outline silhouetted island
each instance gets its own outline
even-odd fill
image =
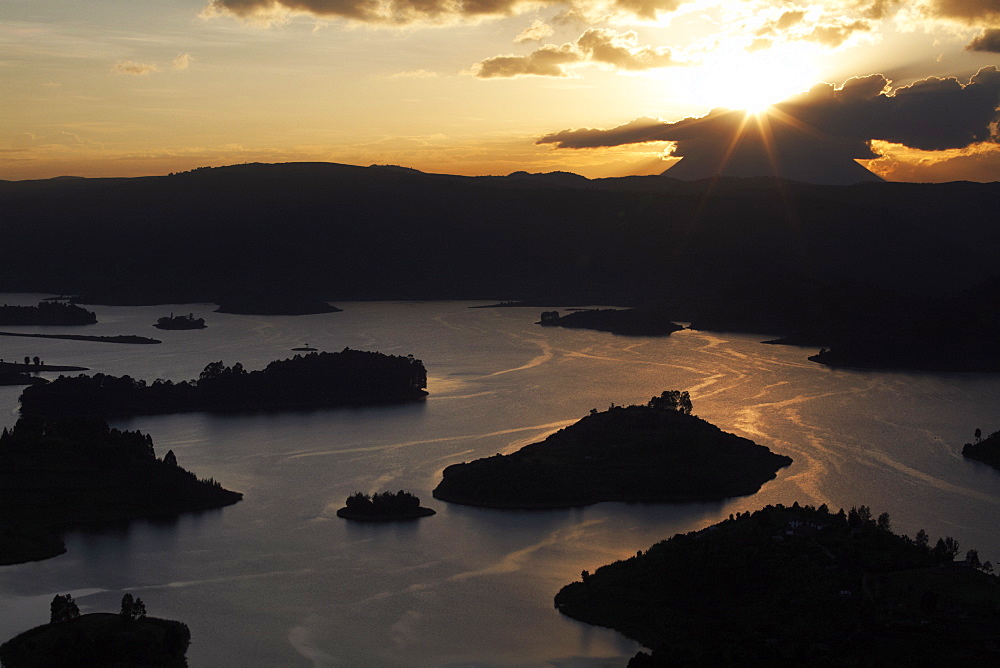
[[[586,309],[576,311],[560,316],[558,311],[546,311],[541,314],[541,319],[537,324],[544,326],[555,326],[569,328],[578,328],[609,332],[620,335],[645,336],[665,336],[685,328],[673,322],[664,312],[646,309]]]
[[[11,306],[4,304],[0,309],[0,325],[8,326],[13,325],[74,326],[93,324],[97,322],[96,314],[76,305],[54,301],[42,301],[36,306]]]
[[[25,357],[25,363],[16,363],[0,361],[0,373],[22,373],[47,372],[84,371],[89,369],[85,367],[65,365],[52,365],[48,364],[36,357],[29,362],[29,358]]]
[[[420,506],[420,499],[412,494],[401,490],[396,493],[386,492],[369,495],[358,492],[347,498],[345,506],[337,511],[336,516],[350,520],[383,522],[388,521],[411,520],[436,514],[433,509]]]
[[[216,312],[244,315],[308,315],[339,312],[343,310],[324,301],[310,299],[294,295],[277,297],[252,297],[244,296],[224,300],[220,302]]]
[[[106,417],[198,411],[257,411],[385,404],[420,400],[426,396],[426,371],[421,361],[411,356],[397,356],[346,348],[338,353],[312,353],[272,362],[264,370],[246,371],[239,362],[228,368],[220,361],[207,364],[197,380],[175,382],[158,379],[151,384],[126,376],[118,377],[98,373],[92,376],[61,377],[49,383],[26,388],[20,398],[22,415],[93,415]]]
[[[0,646],[0,663],[11,668],[49,668],[55,666],[152,666],[180,668],[187,667],[185,654],[190,642],[190,632],[186,624],[176,621],[146,616],[145,603],[127,593],[123,598],[122,611],[118,613],[92,613],[81,615],[72,595],[56,596],[51,605],[51,623],[33,628],[18,635]]]
[[[38,338],[84,341],[126,344],[158,344],[162,342],[157,339],[134,335],[95,336],[89,335],[47,334],[20,333],[8,332],[0,332],[0,336]]]
[[[718,499],[753,494],[781,468],[792,464],[791,458],[777,454],[749,440],[722,431],[715,426],[690,414],[691,402],[687,392],[670,391],[651,399],[647,405],[614,406],[603,412],[592,410],[589,416],[539,442],[525,446],[513,454],[495,456],[447,467],[432,496],[441,500],[468,505],[505,508],[552,508],[582,506],[604,501],[649,502],[670,502]]]
[[[1000,470],[1000,431],[994,432],[984,439],[980,439],[980,431],[976,429],[976,442],[965,444],[962,451],[964,457],[982,462]]]
[[[565,586],[554,598],[560,612],[584,622],[613,628],[653,650],[639,653],[628,666],[761,665],[994,665],[996,661],[996,630],[1000,617],[1000,583],[989,562],[980,563],[977,550],[968,550],[965,561],[955,562],[960,545],[949,536],[932,547],[922,529],[914,539],[893,533],[887,512],[875,519],[867,506],[831,513],[825,504],[817,508],[794,506],[777,505],[741,514],[700,531],[677,535],[631,557],[582,574],[582,580]]]
[[[45,537],[44,530],[53,531],[68,524],[115,521],[149,517],[171,517],[183,512],[216,508],[235,503],[242,498],[242,494],[224,489],[214,480],[200,480],[192,473],[180,467],[172,451],[157,460],[151,437],[142,433],[111,429],[103,420],[92,418],[46,418],[33,416],[20,418],[12,430],[4,429],[0,437],[0,524],[18,540],[0,542],[0,563],[16,563],[60,554],[64,548],[53,536]],[[50,553],[45,554],[43,548],[47,545]]]
[[[203,318],[194,318],[193,314],[174,316],[172,312],[169,317],[166,316],[159,318],[153,326],[160,329],[169,330],[180,330],[203,329],[207,327]]]

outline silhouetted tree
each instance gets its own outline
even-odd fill
[[[882,530],[891,532],[891,523],[890,516],[888,512],[884,512],[878,516],[877,521],[877,526]]]
[[[974,434],[975,439],[976,443],[980,442],[982,437],[982,433],[980,428],[976,428]]]
[[[70,594],[63,595],[56,595],[50,605],[50,623],[57,623],[71,620],[80,616],[80,610]]]
[[[969,565],[976,569],[980,569],[982,566],[978,553],[977,549],[971,549],[966,552],[965,560]]]
[[[41,365],[41,361],[39,357],[38,356],[34,356],[32,361],[33,361],[34,366],[36,366],[36,367]]]
[[[917,532],[915,540],[916,544],[922,547],[927,548],[929,543],[929,537],[927,533],[922,528]]]
[[[172,450],[169,450],[163,458],[163,462],[171,466],[177,466],[177,460],[175,455]]]

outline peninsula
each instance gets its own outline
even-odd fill
[[[4,304],[0,309],[0,325],[8,326],[14,325],[75,326],[93,324],[97,322],[96,314],[73,304],[54,301],[42,301],[36,306],[11,306]]]
[[[239,362],[228,368],[220,361],[208,364],[196,380],[177,382],[157,379],[151,384],[125,376],[96,375],[62,376],[48,384],[27,387],[19,398],[23,415],[92,415],[105,417],[157,414],[196,411],[261,411],[384,404],[422,400],[426,395],[426,371],[421,361],[411,356],[395,356],[346,348],[338,353],[312,353],[272,362],[264,370],[246,371]]]
[[[397,493],[387,492],[369,495],[358,492],[346,499],[345,506],[337,511],[337,516],[346,519],[361,521],[378,522],[411,520],[436,514],[433,509],[422,507],[419,498],[400,489]]]
[[[142,433],[111,429],[103,420],[91,418],[61,418],[21,417],[11,431],[4,429],[0,438],[0,521],[5,537],[0,544],[0,564],[16,563],[54,556],[65,550],[54,534],[67,524],[117,521],[148,517],[171,517],[183,512],[216,508],[236,503],[243,494],[227,490],[214,480],[200,480],[192,473],[180,467],[172,450],[161,459],[156,458],[151,437]]]
[[[685,328],[673,322],[665,313],[656,310],[642,309],[587,309],[575,311],[560,316],[558,311],[546,311],[541,314],[541,319],[537,324],[544,326],[555,326],[569,328],[578,328],[609,332],[613,334],[635,336],[666,336]]]
[[[753,494],[792,460],[744,438],[729,434],[691,414],[691,403],[687,392],[671,391],[652,398],[646,405],[612,406],[605,412],[594,410],[580,421],[512,454],[495,456],[446,467],[441,483],[432,491],[435,498],[459,504],[504,508],[553,508],[582,506],[604,501],[647,502],[669,502],[711,500]]]
[[[976,549],[967,551],[964,561],[956,561],[960,544],[948,536],[932,546],[922,529],[914,539],[893,533],[888,512],[874,518],[866,505],[832,514],[825,504],[818,508],[793,504],[790,508],[780,504],[741,514],[700,531],[677,535],[631,557],[582,573],[582,580],[563,587],[554,599],[561,613],[585,622],[613,628],[653,650],[639,653],[628,666],[753,665],[993,665],[996,660],[996,626],[1000,621],[1000,583],[989,562],[981,563]]]
[[[1000,470],[1000,431],[996,431],[984,439],[979,439],[979,430],[977,430],[977,438],[975,442],[965,444],[962,451],[964,457],[982,462],[991,466],[996,469]]]

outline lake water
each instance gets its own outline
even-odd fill
[[[47,621],[53,595],[71,592],[83,611],[116,611],[125,590],[143,599],[150,614],[185,621],[191,629],[190,666],[622,666],[640,647],[613,632],[566,619],[553,608],[552,595],[583,571],[632,554],[663,539],[769,503],[826,503],[833,508],[864,504],[891,514],[894,529],[912,535],[924,527],[933,539],[948,534],[1000,565],[1000,472],[962,458],[959,452],[978,426],[985,434],[1000,429],[1000,375],[902,373],[832,370],[805,360],[811,349],[762,345],[760,336],[684,331],[660,339],[534,326],[540,308],[470,309],[471,302],[339,303],[344,312],[302,317],[255,317],[212,313],[210,304],[160,307],[94,307],[100,324],[81,328],[3,328],[24,332],[146,335],[164,340],[154,346],[0,337],[0,357],[9,361],[37,355],[50,364],[74,364],[110,374],[178,380],[193,378],[212,360],[258,369],[305,343],[330,351],[353,348],[416,356],[428,367],[430,395],[426,402],[396,407],[237,415],[186,414],[117,420],[113,426],[149,432],[159,456],[172,448],[182,466],[246,495],[240,504],[163,523],[139,522],[66,534],[67,554],[41,562],[0,568],[0,640]],[[756,495],[714,503],[656,505],[600,504],[580,509],[536,512],[479,509],[441,503],[430,496],[444,466],[517,449],[610,404],[642,403],[665,389],[690,390],[697,416],[795,459]],[[348,494],[399,489],[414,492],[438,514],[410,524],[357,525],[334,516]],[[207,318],[208,330],[160,332],[150,325],[171,310]],[[20,387],[0,387],[0,424],[14,425]],[[40,295],[3,295],[6,303],[36,304]]]

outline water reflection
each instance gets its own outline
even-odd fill
[[[177,380],[195,377],[207,363],[220,360],[258,369],[305,341],[321,349],[361,348],[420,357],[429,370],[431,396],[424,403],[390,407],[240,415],[191,414],[135,417],[114,425],[151,433],[158,455],[173,448],[182,466],[245,493],[244,501],[218,511],[181,516],[166,523],[148,522],[67,532],[67,554],[45,562],[0,568],[0,638],[47,620],[52,595],[70,592],[87,610],[116,609],[123,591],[140,591],[151,614],[184,620],[192,628],[191,665],[381,665],[385,666],[498,665],[623,665],[638,648],[612,631],[577,623],[555,612],[551,598],[562,585],[609,561],[634,555],[657,541],[769,503],[865,504],[891,513],[896,530],[954,536],[994,563],[1000,562],[1000,537],[995,530],[1000,474],[956,454],[978,426],[987,432],[1000,428],[1000,378],[975,374],[904,374],[831,370],[809,362],[803,349],[761,345],[755,336],[681,331],[665,339],[622,338],[603,333],[537,327],[535,309],[470,309],[459,303],[344,303],[345,312],[298,318],[267,318],[214,314],[207,330],[165,333],[159,346],[132,347],[69,341],[5,341],[4,356],[40,355],[53,363],[77,364],[107,373]],[[607,503],[577,509],[536,512],[480,509],[437,502],[430,495],[446,465],[513,450],[611,404],[644,403],[667,388],[691,390],[696,414],[736,434],[747,436],[796,461],[754,495],[713,503],[655,505]],[[352,523],[332,516],[349,494],[399,489],[413,492],[438,514],[412,523],[377,525]],[[145,333],[163,307],[94,307],[100,319],[93,334]],[[17,388],[0,388],[0,422],[10,427],[16,419]]]

